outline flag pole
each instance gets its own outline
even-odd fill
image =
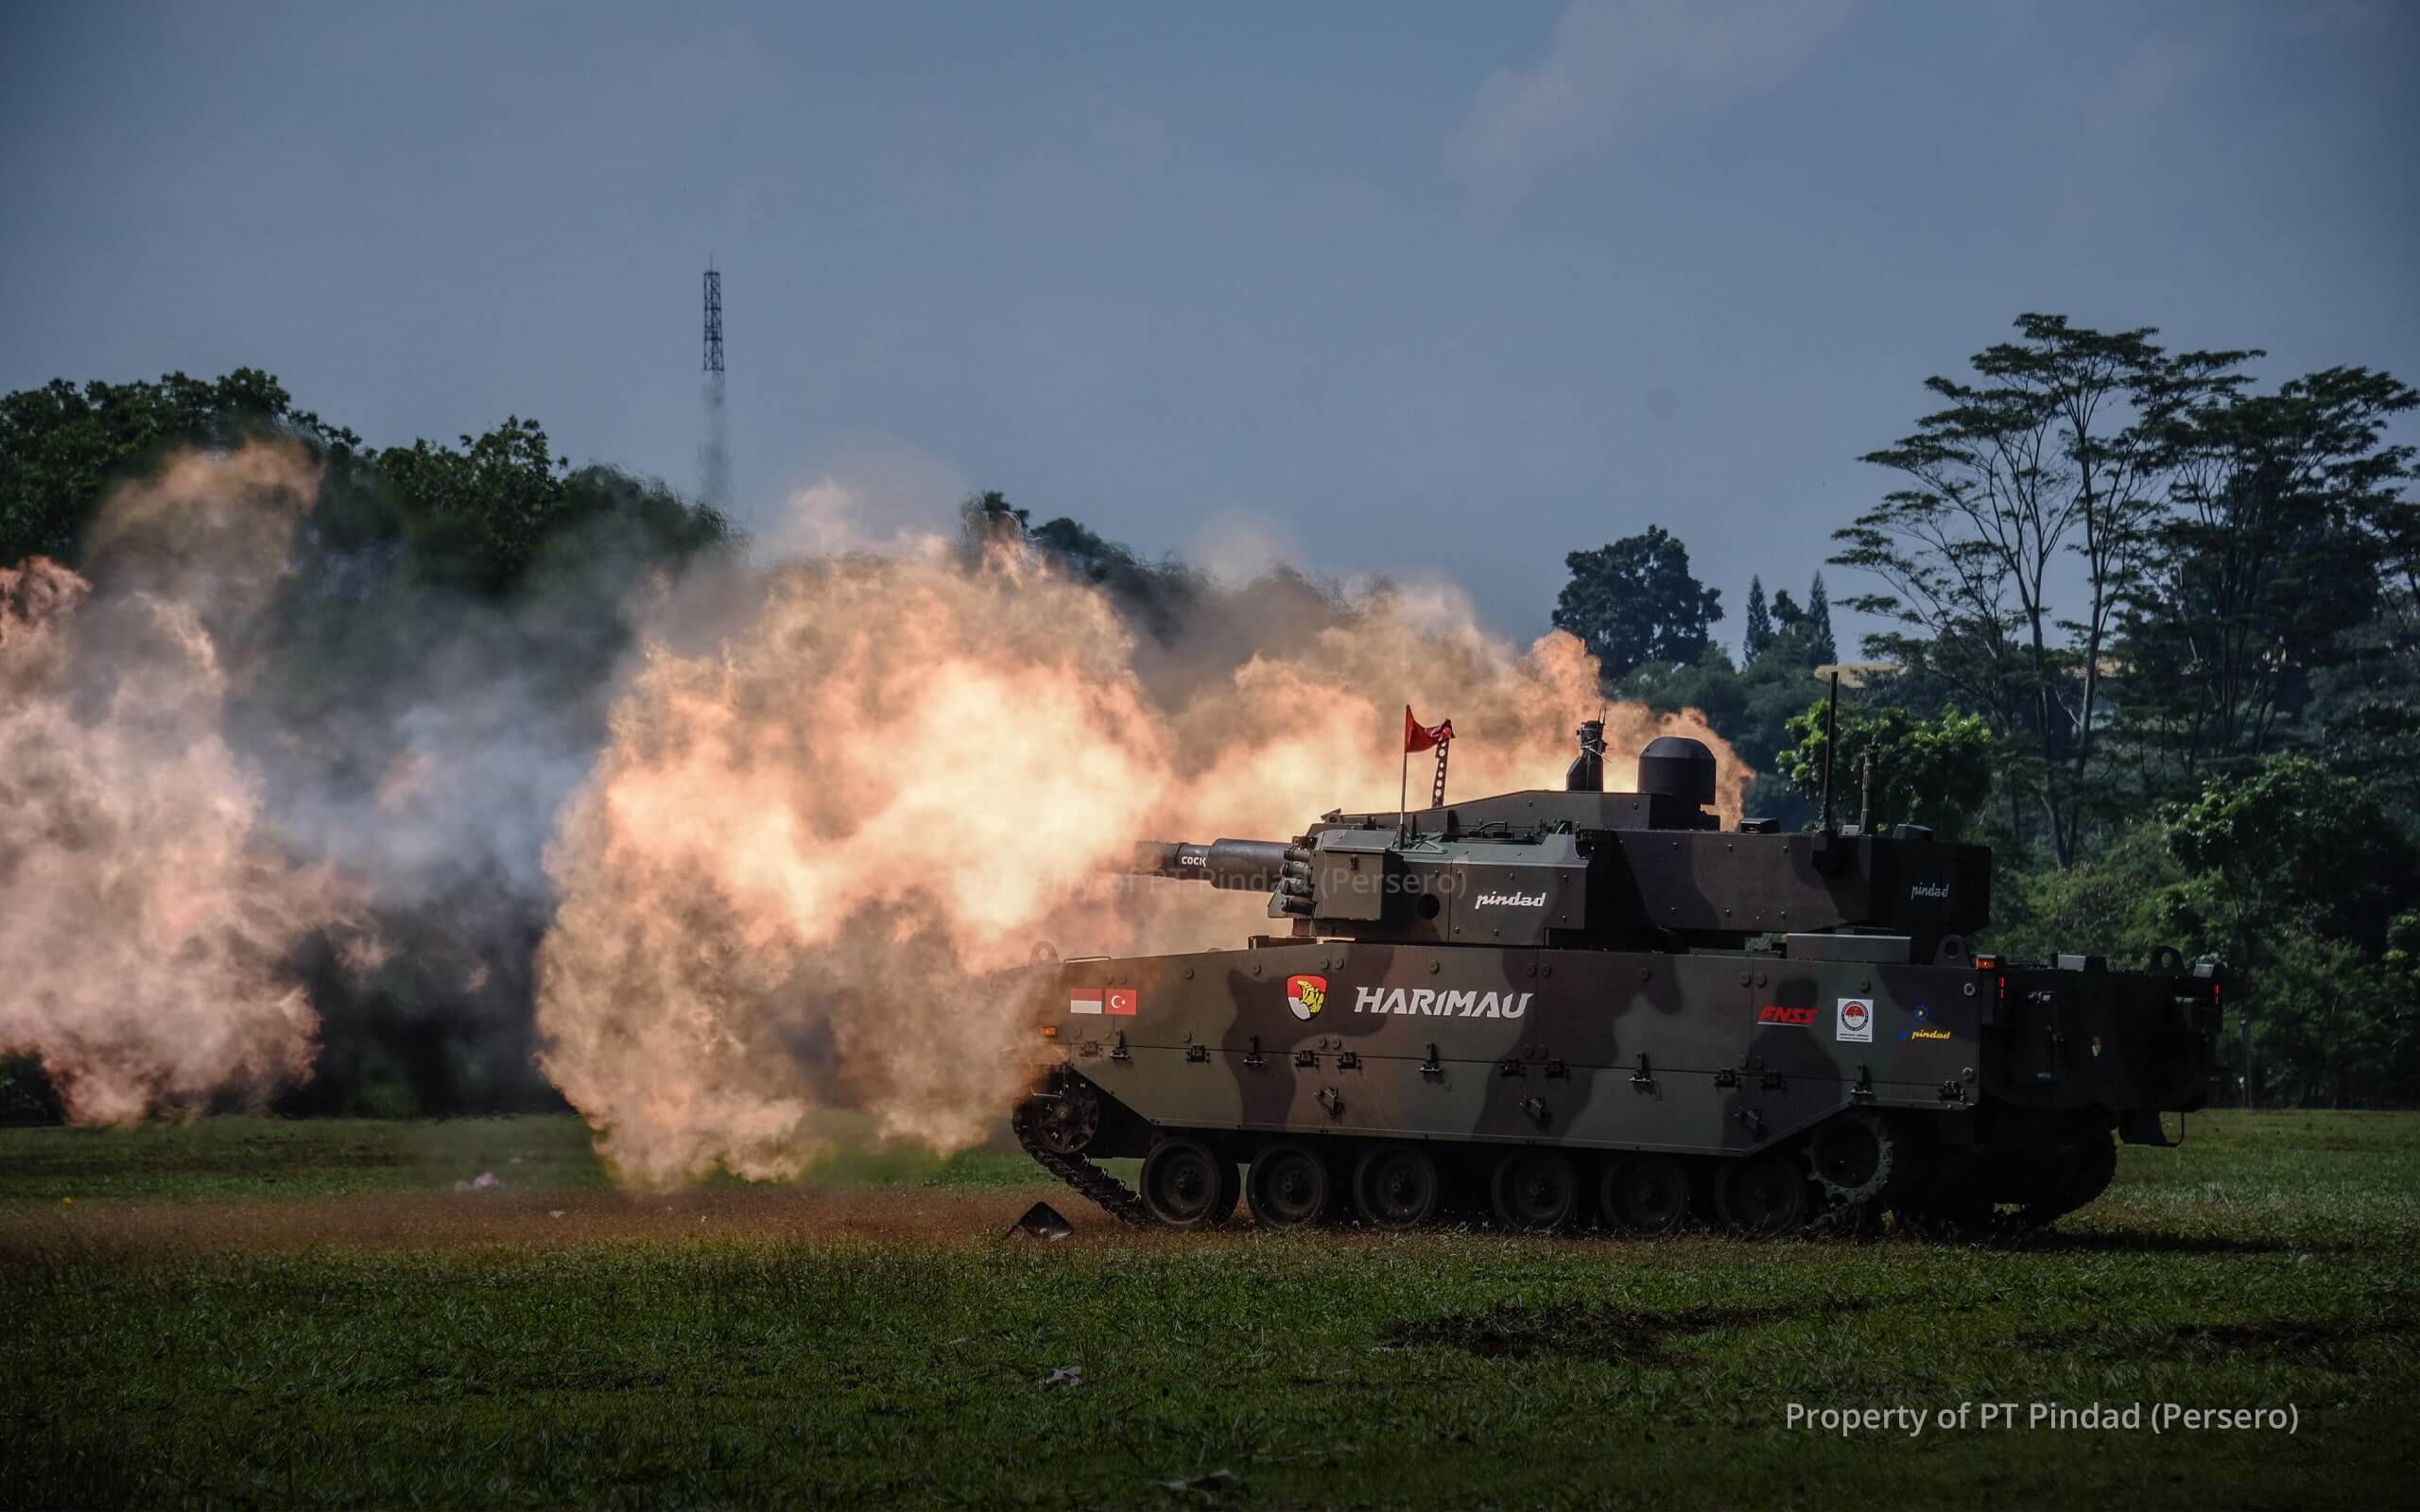
[[[1398,822],[1399,843],[1408,843],[1409,834],[1408,822],[1408,772],[1409,749],[1409,742],[1408,737],[1404,742],[1399,786],[1399,804]]]

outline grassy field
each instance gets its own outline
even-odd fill
[[[2183,1150],[2129,1150],[2104,1200],[2021,1246],[1882,1241],[1523,1240],[1492,1233],[1131,1236],[1070,1198],[1080,1237],[1053,1246],[996,1235],[1045,1187],[1018,1156],[858,1158],[792,1188],[719,1184],[666,1199],[614,1193],[567,1119],[402,1125],[216,1121],[181,1128],[0,1131],[0,1499],[10,1504],[745,1503],[1219,1505],[2411,1504],[2411,1419],[2420,1398],[2420,1116],[2281,1113],[2198,1117]],[[2025,1428],[2033,1403],[2295,1409],[2297,1432]],[[1924,1408],[1928,1425],[1841,1435],[1789,1425],[1789,1408]],[[2020,1403],[2017,1428],[1979,1426],[1988,1402]],[[1928,1420],[1975,1402],[1966,1428]]]

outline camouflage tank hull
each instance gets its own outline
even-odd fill
[[[1511,1227],[1547,1229],[1592,1217],[1628,1229],[1665,1230],[1698,1215],[1751,1234],[1876,1218],[2046,1223],[2097,1196],[2115,1170],[2115,1140],[2167,1143],[2161,1114],[2202,1107],[2216,1062],[2221,975],[2166,952],[2145,971],[2113,971],[2093,956],[2022,967],[1970,949],[1989,917],[1990,852],[1915,826],[1831,825],[1793,835],[1760,818],[1726,829],[1713,813],[1714,760],[1701,743],[1668,735],[1641,751],[1636,792],[1601,790],[1601,727],[1587,723],[1565,787],[1442,802],[1401,815],[1329,813],[1290,841],[1146,842],[1127,869],[1150,885],[1267,891],[1269,918],[1290,929],[1228,952],[1064,961],[1035,981],[1034,1024],[1053,1061],[1013,1122],[1036,1159],[1123,1219],[1187,1226],[1222,1222],[1243,1197],[1265,1224],[1306,1224],[1342,1213],[1396,1227],[1475,1207]],[[1141,1192],[1131,1193],[1092,1163],[1100,1157],[1142,1157]]]
[[[1472,1209],[1524,1229],[1590,1222],[1658,1231],[1693,1217],[1755,1234],[1882,1214],[1976,1223],[1995,1213],[2043,1224],[2096,1197],[2114,1168],[2114,1137],[2166,1143],[2160,1114],[2201,1107],[2215,1061],[2221,976],[2208,965],[2112,972],[2097,958],[2017,968],[1981,957],[1941,966],[1746,953],[1430,947],[1357,941],[1265,939],[1243,951],[1065,961],[1037,991],[1036,1011],[1052,1063],[1017,1124],[1029,1150],[1123,1218],[1188,1227],[1223,1221],[1244,1197],[1260,1222],[1291,1225],[1344,1216],[1396,1227]],[[1094,1159],[1145,1158],[1140,1194],[1107,1191]],[[1855,936],[1794,939],[1792,947],[1837,957],[1866,943]]]

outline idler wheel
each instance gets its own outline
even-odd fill
[[[1649,1235],[1676,1231],[1687,1218],[1692,1186],[1686,1166],[1676,1157],[1658,1154],[1644,1154],[1616,1160],[1608,1164],[1600,1183],[1599,1203],[1605,1222],[1616,1228]]]
[[[1870,1201],[1878,1195],[1893,1177],[1897,1150],[1893,1130],[1879,1116],[1870,1111],[1859,1110],[1833,1116],[1816,1128],[1808,1144],[1808,1169],[1832,1202],[1843,1204]]]
[[[1411,1145],[1383,1145],[1365,1154],[1357,1163],[1354,1184],[1355,1206],[1363,1219],[1375,1226],[1393,1228],[1413,1228],[1431,1219],[1440,1200],[1440,1180],[1435,1163],[1426,1151]]]
[[[1329,1211],[1333,1191],[1326,1163],[1316,1152],[1299,1143],[1277,1143],[1265,1148],[1253,1161],[1246,1182],[1246,1196],[1256,1221],[1271,1228],[1300,1227],[1316,1222]]]
[[[1238,1185],[1235,1164],[1219,1157],[1199,1140],[1180,1137],[1162,1141],[1147,1155],[1141,1175],[1142,1196],[1153,1218],[1166,1225],[1184,1228],[1215,1226],[1228,1218],[1236,1203]]]
[[[1724,1223],[1735,1231],[1749,1236],[1772,1236],[1792,1231],[1805,1221],[1809,1208],[1808,1183],[1797,1160],[1782,1151],[1723,1161],[1715,1182],[1718,1210]]]
[[[1072,1157],[1084,1153],[1098,1132],[1101,1116],[1100,1097],[1090,1083],[1069,1074],[1058,1079],[1053,1091],[1032,1098],[1031,1127],[1038,1141],[1054,1155]]]
[[[1560,1150],[1527,1148],[1510,1151],[1496,1162],[1491,1184],[1492,1206],[1496,1219],[1507,1228],[1519,1231],[1545,1231],[1559,1228],[1571,1222],[1580,1205],[1580,1182],[1570,1158]]]

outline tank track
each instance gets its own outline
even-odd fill
[[[1044,1146],[1034,1126],[1034,1100],[1028,1099],[1019,1102],[1011,1116],[1011,1127],[1021,1146],[1037,1163],[1126,1226],[1138,1228],[1152,1227],[1154,1222],[1140,1195],[1098,1166],[1081,1157],[1056,1154]]]
[[[1141,1229],[1159,1226],[1139,1194],[1081,1155],[1061,1155],[1044,1145],[1034,1123],[1039,1098],[1028,1098],[1015,1105],[1010,1124],[1021,1146],[1034,1161],[1126,1227]],[[1873,1235],[1885,1210],[1893,1207],[1887,1182],[1876,1182],[1874,1189],[1858,1195],[1823,1194],[1792,1234],[1797,1237],[1857,1239]],[[2081,1178],[2068,1172],[2061,1203],[2025,1213],[1985,1215],[1982,1228],[2013,1232],[2037,1229],[2096,1198],[2108,1178],[2104,1168],[2092,1170]]]

